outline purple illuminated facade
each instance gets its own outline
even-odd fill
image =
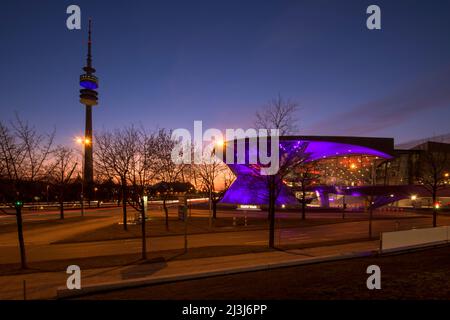
[[[304,149],[303,153],[307,162],[319,161],[325,159],[347,156],[363,155],[375,157],[382,159],[391,159],[393,152],[393,139],[375,138],[345,137],[280,137],[280,157],[290,153],[301,147]],[[224,196],[222,203],[238,204],[263,205],[268,204],[268,194],[265,177],[260,175],[259,167],[246,163],[244,164],[227,164],[236,176],[236,179]],[[276,204],[280,206],[297,204],[298,202],[293,193],[288,186],[283,183]],[[249,147],[247,142],[246,149],[246,159],[248,159],[248,155],[257,151]]]

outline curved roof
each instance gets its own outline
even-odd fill
[[[307,141],[325,142],[345,144],[358,146],[367,148],[377,150],[384,153],[392,155],[394,154],[394,138],[363,137],[344,136],[280,136],[280,141],[300,140]]]
[[[293,149],[297,148],[301,145],[306,147],[305,151],[308,155],[308,161],[312,161],[330,157],[354,155],[367,155],[390,159],[394,153],[394,143],[393,139],[387,138],[348,137],[343,137],[337,136],[333,137],[323,136],[325,137],[311,136],[281,136],[279,140],[280,149],[286,153]],[[246,148],[246,156],[251,156],[255,159],[258,148],[256,137],[245,140]],[[226,149],[234,147],[234,143],[227,142]],[[232,150],[236,156],[238,147]],[[240,139],[239,142],[244,140]]]
[[[305,152],[309,154],[309,161],[312,161],[324,158],[353,155],[367,155],[379,157],[387,159],[393,158],[391,155],[378,149],[360,145],[337,142],[326,141],[306,140],[300,139],[298,140],[294,140],[282,141],[280,143],[281,146],[286,146],[286,149],[293,145],[293,141],[296,143],[300,142],[308,144],[307,145]]]

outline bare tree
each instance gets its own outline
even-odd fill
[[[426,144],[422,145],[422,151],[420,155],[420,160],[419,181],[430,194],[432,198],[433,206],[433,227],[437,227],[437,209],[436,204],[439,191],[447,187],[446,181],[448,178],[448,174],[450,170],[450,146],[449,144],[434,142],[429,142]]]
[[[39,134],[35,128],[23,121],[16,115],[16,118],[9,127],[0,121],[0,159],[3,177],[9,187],[8,194],[6,198],[10,205],[15,207],[21,263],[22,268],[27,268],[27,264],[23,231],[22,208],[24,201],[33,195],[27,194],[26,186],[42,180],[48,176],[48,172],[47,161],[50,154],[53,142],[54,132],[48,135]]]
[[[289,174],[287,180],[292,181],[295,188],[299,188],[301,195],[299,201],[301,205],[301,210],[302,220],[306,220],[306,206],[308,201],[306,197],[307,191],[312,184],[318,177],[317,171],[314,163],[306,163],[303,165],[299,166]]]
[[[222,199],[228,189],[231,185],[235,178],[233,174],[229,168],[222,161],[215,156],[211,161],[206,161],[201,164],[195,165],[196,176],[200,177],[202,189],[206,191],[211,202],[212,208],[212,218],[215,219],[217,218],[217,206],[218,202]],[[220,187],[216,186],[221,183],[222,183]]]
[[[58,198],[60,210],[60,219],[64,219],[64,203],[66,190],[68,185],[71,181],[75,170],[77,166],[77,162],[75,160],[74,153],[72,149],[62,146],[58,146],[54,152],[53,157],[52,170],[51,175],[51,179],[54,183],[58,190]]]
[[[291,147],[287,147],[288,151],[280,150],[279,170],[278,170],[277,174],[264,176],[265,185],[268,195],[268,205],[269,227],[269,247],[274,249],[275,245],[274,241],[275,233],[275,222],[276,206],[277,200],[282,190],[285,186],[285,180],[290,173],[303,165],[309,160],[309,156],[306,152],[307,144],[306,142]]]
[[[281,136],[293,134],[297,131],[297,125],[296,112],[300,109],[297,103],[289,99],[285,100],[280,94],[275,98],[271,99],[265,107],[261,111],[257,111],[256,114],[255,126],[259,129],[278,129]]]
[[[157,146],[158,140],[155,133],[149,133],[143,128],[138,131],[138,141],[136,151],[132,161],[129,177],[133,191],[133,202],[130,204],[133,208],[141,213],[141,224],[142,246],[142,259],[147,259],[146,244],[146,219],[144,203],[144,198],[147,194],[147,190],[152,183],[154,182],[157,170],[155,171],[158,160],[158,156],[155,152]]]
[[[133,189],[134,201],[137,205],[142,202],[138,200],[146,193],[148,187],[155,182],[156,173],[157,173],[156,169],[158,161],[158,155],[156,152],[158,142],[156,134],[148,132],[143,128],[138,131],[138,139],[134,157],[133,157],[130,168],[129,179]]]
[[[308,157],[305,152],[306,143],[295,146],[287,146],[290,150],[286,152],[280,149],[279,169],[277,175],[269,175],[264,177],[266,189],[267,189],[268,197],[269,235],[269,247],[274,248],[275,226],[275,215],[276,203],[284,184],[283,180],[294,170],[305,163]],[[256,113],[255,126],[260,129],[278,129],[281,136],[292,134],[297,130],[297,125],[296,113],[298,110],[298,104],[290,99],[285,100],[279,94],[277,98],[272,99],[262,111]]]
[[[97,168],[102,171],[104,175],[115,178],[121,184],[122,211],[123,213],[123,222],[124,230],[127,230],[127,213],[128,191],[128,179],[133,162],[137,152],[139,137],[138,131],[132,126],[121,130],[116,130],[112,132],[106,132],[98,134],[96,137],[97,148],[96,149],[96,156]]]
[[[295,146],[288,143],[286,148],[290,150],[284,151],[281,147],[279,154],[279,169],[277,174],[264,176],[263,178],[267,192],[268,213],[269,223],[269,247],[274,248],[275,224],[275,219],[276,203],[284,184],[283,180],[294,170],[307,161],[308,157],[305,151],[307,146],[306,142]],[[255,126],[260,129],[266,129],[272,134],[272,129],[278,129],[280,135],[282,136],[295,133],[297,120],[295,115],[298,110],[298,104],[290,99],[286,100],[279,96],[271,100],[265,108],[260,112],[256,112]]]
[[[171,132],[165,129],[160,129],[157,133],[155,137],[156,140],[154,152],[156,157],[152,163],[152,169],[155,174],[154,178],[160,184],[160,192],[162,197],[166,228],[168,231],[169,225],[169,220],[167,202],[168,197],[174,193],[172,189],[175,182],[179,181],[186,165],[184,164],[178,164],[173,161],[172,156],[172,151],[176,145],[176,141],[172,139]]]

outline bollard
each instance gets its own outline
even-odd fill
[[[236,224],[236,217],[233,217],[233,225],[235,228]]]

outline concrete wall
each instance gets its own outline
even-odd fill
[[[415,229],[403,231],[389,232],[382,232],[380,238],[380,252],[386,252],[404,248],[404,249],[425,246],[429,245],[449,243],[450,227],[444,226],[440,227],[432,228]]]

